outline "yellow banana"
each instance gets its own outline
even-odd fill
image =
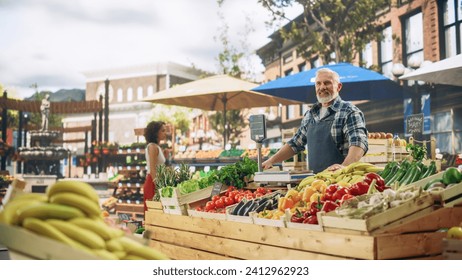
[[[374,166],[373,164],[366,162],[356,162],[353,168],[352,169],[353,171],[364,170],[369,167]]]
[[[63,205],[51,203],[38,203],[33,205],[19,209],[17,212],[18,214],[18,219],[17,221],[20,225],[25,218],[32,217],[44,220],[45,219],[57,219],[66,220],[78,217],[84,217],[85,215],[82,211],[74,207]]]
[[[360,182],[362,182],[364,179],[364,175],[354,175],[350,181],[349,182],[350,184],[354,184]]]
[[[76,218],[69,220],[69,222],[76,225],[80,227],[94,232],[104,239],[105,240],[109,240],[113,237],[113,233],[112,233],[110,228],[105,223],[101,222],[85,217],[81,218]]]
[[[55,194],[64,192],[66,193],[70,192],[84,196],[91,200],[95,202],[99,205],[99,199],[98,195],[95,190],[92,186],[86,183],[78,181],[59,181],[47,188],[46,192],[49,198]]]
[[[128,254],[124,251],[113,251],[112,253],[118,257],[120,259],[122,259]]]
[[[369,167],[365,168],[366,173],[367,172],[371,172],[376,173],[380,171],[383,171],[384,169],[384,167],[374,166]]]
[[[155,249],[145,246],[144,246],[137,242],[125,236],[117,238],[121,243],[127,253],[127,257],[128,256],[132,255],[140,257],[144,259],[153,260],[168,260],[169,258],[164,254],[160,252]]]
[[[4,207],[3,211],[1,212],[2,216],[1,222],[7,224],[11,225],[19,223],[18,222],[18,210],[37,204],[44,203],[37,200],[33,200],[21,199],[19,200],[13,200],[8,202]]]
[[[104,249],[93,249],[92,252],[96,255],[104,259],[111,260],[119,260],[119,258],[114,254],[113,253],[108,251]]]
[[[107,250],[111,251],[112,252],[120,251],[124,251],[124,248],[118,239],[119,238],[114,238],[106,241],[106,246]]]
[[[364,175],[366,172],[363,170],[357,170],[355,171],[354,171],[350,174],[355,175]]]
[[[72,239],[83,244],[88,247],[92,249],[105,249],[106,247],[105,241],[97,234],[92,231],[82,228],[74,224],[65,221],[54,219],[49,219],[45,221],[50,224]]]
[[[123,260],[146,260],[146,259],[139,256],[128,254],[129,255],[125,255],[122,259]]]
[[[84,196],[78,194],[62,192],[54,194],[49,197],[50,202],[60,204],[71,206],[75,207],[81,210],[89,216],[92,217],[100,217],[101,210],[98,204]]]
[[[74,240],[70,238],[50,224],[42,220],[35,218],[30,217],[23,220],[23,227],[40,235],[45,236],[58,241],[66,244],[74,248],[83,250],[87,252],[91,253],[89,248]]]
[[[47,202],[48,199],[46,195],[42,193],[18,193],[13,197],[11,201],[18,200],[34,200],[43,202]]]

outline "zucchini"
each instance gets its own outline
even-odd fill
[[[442,179],[440,178],[436,179],[434,179],[428,182],[427,183],[423,188],[423,190],[429,190],[434,184],[438,184],[442,183]]]

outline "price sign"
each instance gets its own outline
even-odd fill
[[[219,182],[215,182],[215,183],[212,190],[211,195],[210,197],[212,198],[214,196],[220,194],[223,184]]]
[[[422,134],[423,130],[424,116],[423,114],[415,114],[407,116],[406,121],[406,134],[414,135],[417,134]]]
[[[118,213],[119,220],[122,221],[130,221],[131,219],[131,215],[130,215],[126,213]]]

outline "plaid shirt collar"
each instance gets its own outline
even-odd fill
[[[329,108],[335,112],[339,111],[341,106],[342,98],[341,100],[340,95],[338,95],[334,100],[334,102],[327,108]],[[322,104],[318,102],[313,105],[312,110],[314,113],[315,111],[318,115],[322,106]]]

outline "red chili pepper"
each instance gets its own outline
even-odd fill
[[[326,213],[334,210],[338,207],[340,206],[336,203],[332,201],[325,201],[323,206],[321,210],[322,211],[326,212]]]

